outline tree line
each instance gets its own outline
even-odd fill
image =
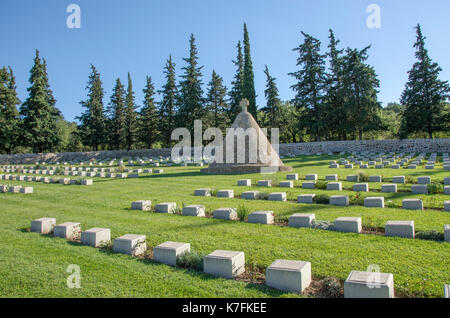
[[[297,54],[296,69],[288,74],[295,81],[291,88],[295,95],[291,101],[282,101],[279,96],[276,78],[272,76],[267,65],[264,69],[266,84],[264,92],[265,105],[257,107],[249,34],[245,23],[242,41],[238,41],[236,48],[237,53],[233,63],[236,70],[229,90],[225,85],[223,79],[214,69],[205,87],[194,34],[189,37],[189,55],[183,59],[182,73],[177,81],[176,66],[170,54],[164,65],[165,82],[158,91],[150,76],[146,77],[142,107],[138,106],[130,72],[125,83],[117,78],[108,103],[104,105],[105,93],[99,71],[92,64],[86,87],[86,98],[80,102],[82,113],[76,117],[78,123],[67,123],[58,109],[49,83],[46,60],[41,58],[37,49],[29,80],[28,97],[23,103],[19,100],[16,90],[15,76],[11,67],[0,67],[0,153],[27,152],[68,151],[170,147],[175,142],[171,140],[171,132],[178,127],[185,127],[192,132],[194,120],[202,119],[204,128],[217,127],[223,130],[230,126],[240,110],[239,103],[243,97],[249,101],[248,110],[263,128],[280,128],[280,142],[287,142],[387,138],[430,137],[449,137],[450,109],[448,102],[450,89],[448,83],[439,79],[440,67],[429,57],[420,25],[416,26],[416,41],[414,45],[416,60],[411,70],[399,104],[391,103],[383,108],[377,98],[380,83],[373,67],[367,63],[370,46],[361,49],[340,47],[340,42],[330,29],[326,53],[321,51],[321,41],[302,31],[303,42],[293,49]]]

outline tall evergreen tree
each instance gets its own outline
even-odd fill
[[[155,89],[150,76],[146,76],[146,85],[143,90],[144,96],[143,106],[140,111],[138,116],[139,128],[138,132],[139,140],[145,144],[148,149],[152,148],[153,144],[158,140],[158,116],[154,97],[155,93]]]
[[[191,133],[193,138],[193,134],[194,120],[203,118],[204,112],[204,102],[201,76],[202,78],[201,70],[204,66],[198,66],[198,51],[195,42],[195,37],[191,33],[189,42],[190,46],[189,54],[189,58],[182,58],[188,64],[181,69],[185,72],[181,76],[181,80],[179,86],[179,105],[177,113],[178,118],[177,123],[181,126],[186,127]]]
[[[233,62],[236,67],[236,72],[234,76],[234,80],[232,82],[232,87],[229,93],[229,102],[230,106],[227,113],[228,113],[229,121],[231,124],[234,120],[241,110],[240,106],[240,102],[243,97],[244,65],[244,59],[243,59],[241,43],[242,42],[238,41],[237,48],[238,53],[236,58]]]
[[[34,152],[52,151],[56,147],[60,140],[57,130],[57,122],[62,118],[59,110],[55,107],[56,101],[53,96],[49,85],[46,67],[46,61],[38,56],[40,51],[36,50],[36,55],[34,60],[34,64],[30,72],[30,76],[29,81],[31,85],[28,89],[29,95],[20,108],[20,114],[23,119],[22,131],[24,144],[32,148]]]
[[[20,144],[19,135],[19,130],[20,122],[19,113],[17,107],[20,103],[20,101],[17,96],[15,78],[11,67],[8,68],[4,67],[0,69],[0,153],[5,153],[9,154]]]
[[[131,150],[134,145],[136,141],[137,135],[137,116],[135,100],[134,93],[132,87],[132,82],[130,74],[128,72],[128,83],[126,96],[125,107],[125,138],[127,150]]]
[[[125,99],[125,89],[119,78],[116,80],[116,84],[113,90],[108,107],[109,121],[108,125],[109,139],[109,143],[112,148],[116,150],[122,149],[127,146],[126,139],[126,122]]]
[[[347,129],[351,129],[355,140],[358,133],[359,139],[363,140],[363,133],[369,131],[378,130],[383,127],[379,116],[379,112],[382,108],[377,99],[377,95],[379,86],[379,81],[373,67],[365,63],[368,58],[367,50],[371,47],[369,46],[361,50],[348,48],[344,57],[344,86],[346,102],[345,107],[351,125]]]
[[[272,77],[269,72],[267,65],[265,67],[264,73],[266,76],[266,88],[265,90],[266,106],[261,109],[266,119],[265,124],[268,129],[274,128],[280,128],[280,106],[281,102],[279,96],[278,89],[275,82],[276,78]]]
[[[106,144],[106,117],[104,111],[103,101],[104,93],[99,73],[95,67],[91,63],[91,71],[86,89],[88,91],[86,100],[79,102],[85,110],[80,116],[76,118],[80,121],[79,130],[78,129],[83,144],[90,146],[93,151],[97,151],[101,145]]]
[[[175,64],[172,60],[172,56],[169,56],[164,69],[164,73],[166,78],[166,82],[162,88],[162,90],[158,91],[163,96],[159,104],[159,129],[162,136],[162,142],[165,147],[170,147],[172,143],[171,139],[171,135],[174,128],[176,128],[176,109],[178,97],[178,91],[175,80]]]
[[[323,108],[323,103],[325,84],[325,66],[324,56],[320,52],[320,41],[317,39],[303,32],[302,33],[305,39],[303,43],[298,47],[292,50],[298,51],[300,56],[297,60],[297,65],[301,68],[297,71],[288,74],[295,78],[297,83],[290,87],[297,93],[292,101],[301,116],[299,120],[300,129],[307,128],[310,134],[315,136],[317,141],[321,141],[321,136],[323,136],[326,128],[325,115]]]
[[[329,50],[327,54],[329,61],[329,70],[326,77],[326,81],[325,116],[328,127],[329,137],[334,133],[337,134],[338,140],[347,139],[347,132],[346,127],[348,127],[347,118],[347,113],[345,107],[345,97],[343,79],[343,59],[342,55],[344,50],[336,48],[341,42],[335,38],[334,32],[330,29],[329,32],[329,44],[328,46]]]
[[[228,107],[226,101],[226,96],[227,92],[226,88],[223,83],[223,79],[213,70],[211,79],[208,85],[206,108],[207,111],[204,122],[204,127],[213,127],[221,129],[224,134],[227,125],[226,110]]]
[[[426,132],[431,140],[433,137],[433,132],[441,130],[445,126],[444,105],[449,96],[449,86],[447,81],[443,81],[439,79],[439,74],[442,70],[437,63],[432,61],[425,46],[425,38],[422,33],[419,23],[416,27],[417,38],[414,47],[416,50],[415,56],[417,60],[409,72],[408,81],[401,97],[401,104],[406,106],[402,119],[402,137],[415,132]]]
[[[243,84],[243,88],[242,97],[247,99],[249,102],[248,111],[256,118],[257,109],[256,102],[256,95],[254,83],[254,75],[252,62],[251,58],[250,47],[250,42],[247,27],[244,22],[244,61]]]

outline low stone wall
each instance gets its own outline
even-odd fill
[[[279,144],[279,151],[281,156],[292,155],[297,155],[309,153],[319,153],[340,152],[344,151],[348,153],[368,151],[375,152],[402,152],[406,153],[415,152],[450,152],[450,139],[409,139],[405,140],[374,140],[352,141],[332,141],[284,144]],[[169,157],[171,154],[171,149],[163,148],[165,149],[147,149],[137,150],[82,152],[54,153],[0,155],[0,164],[30,163],[39,162],[43,162],[86,161],[91,159],[102,160],[110,158],[135,157]]]

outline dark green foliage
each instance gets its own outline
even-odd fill
[[[171,143],[171,135],[172,131],[176,126],[175,120],[176,108],[178,97],[178,90],[175,81],[175,64],[172,60],[172,56],[169,56],[164,69],[164,73],[166,78],[166,82],[163,87],[162,90],[158,91],[162,96],[162,98],[158,106],[159,125],[159,129],[162,139],[163,145],[166,147],[170,147]]]
[[[203,255],[201,255],[194,251],[190,252],[182,255],[181,257],[177,258],[177,266],[182,268],[199,271],[203,271]]]
[[[406,106],[403,114],[400,132],[401,137],[406,138],[409,134],[417,132],[426,132],[430,138],[433,138],[433,132],[441,130],[448,130],[449,126],[449,114],[444,111],[445,107],[445,102],[448,100],[450,89],[447,81],[443,81],[439,79],[439,74],[442,70],[437,63],[432,61],[425,46],[425,38],[422,33],[420,25],[416,26],[417,39],[414,45],[416,51],[415,55],[417,60],[409,72],[408,81],[401,97],[401,104]]]
[[[250,50],[250,42],[247,27],[244,22],[244,42],[243,40],[244,48],[244,64],[243,79],[242,98],[246,98],[249,101],[248,112],[252,114],[253,117],[257,117],[256,95],[254,83],[254,75],[252,62]]]
[[[419,231],[415,234],[415,238],[418,239],[428,240],[437,241],[444,241],[444,234],[440,232],[433,230],[429,230],[427,231]]]
[[[227,118],[226,111],[228,107],[226,100],[226,88],[223,83],[223,79],[213,70],[211,80],[208,84],[207,98],[206,103],[206,111],[203,124],[205,128],[212,127],[221,129],[224,134],[226,133],[227,123],[228,123]]]
[[[143,90],[144,96],[143,107],[142,107],[138,116],[138,132],[139,140],[145,144],[148,149],[152,148],[153,144],[157,141],[159,136],[158,127],[158,116],[154,98],[155,92],[154,86],[152,82],[151,77],[147,76],[146,79],[146,85]]]
[[[329,204],[329,196],[325,194],[319,194],[321,195],[317,195],[313,198],[313,202],[319,204]]]
[[[240,102],[243,97],[243,92],[244,70],[244,61],[242,53],[241,42],[239,41],[237,45],[237,49],[238,51],[236,59],[232,62],[236,65],[236,72],[234,76],[234,80],[232,82],[232,87],[229,93],[229,102],[230,106],[228,111],[229,123],[233,122],[236,117],[241,111],[240,106]]]
[[[202,77],[201,70],[204,66],[198,66],[198,51],[195,42],[195,37],[191,33],[189,42],[190,46],[189,57],[182,59],[188,64],[181,69],[185,72],[181,75],[181,80],[179,84],[179,102],[177,114],[177,119],[178,127],[186,127],[191,133],[192,138],[193,136],[194,120],[199,120],[203,118],[205,112],[204,107],[204,102],[202,86]]]
[[[125,90],[119,78],[116,80],[116,84],[113,90],[108,107],[109,119],[108,127],[109,135],[109,143],[113,149],[117,150],[122,149],[126,146],[126,123],[125,100]]]
[[[440,183],[432,182],[432,183],[427,185],[427,189],[429,194],[434,194],[443,193],[443,185]]]
[[[275,82],[276,78],[272,77],[269,73],[269,70],[266,64],[264,72],[266,76],[266,87],[265,92],[266,102],[266,106],[261,109],[261,111],[264,115],[264,121],[265,127],[269,130],[272,128],[280,128],[281,124],[281,118],[280,114],[281,108],[280,106],[281,102],[279,96],[278,89]]]
[[[239,205],[237,209],[237,215],[240,221],[245,221],[250,213],[250,209],[247,206],[243,205]]]
[[[91,71],[86,89],[88,91],[87,100],[80,103],[85,110],[80,116],[76,118],[80,121],[79,132],[80,137],[83,144],[90,147],[94,151],[98,150],[100,145],[105,144],[106,132],[106,117],[104,113],[103,99],[104,93],[99,73],[91,63]]]
[[[288,73],[297,81],[291,87],[296,94],[292,101],[299,113],[299,129],[307,128],[309,133],[315,136],[316,141],[320,141],[326,127],[324,106],[323,102],[324,98],[325,80],[325,65],[324,56],[320,52],[320,41],[317,39],[303,32],[304,42],[293,51],[299,51],[299,55],[296,65],[300,68],[297,72]]]
[[[324,181],[317,181],[315,185],[315,188],[323,190],[326,190],[328,182]]]
[[[38,153],[40,152],[51,151],[56,147],[60,140],[57,129],[57,121],[61,119],[61,112],[55,107],[56,101],[53,97],[48,80],[46,65],[46,61],[38,56],[40,51],[36,50],[36,55],[34,60],[34,64],[30,72],[30,76],[29,81],[31,85],[28,89],[29,95],[20,108],[20,114],[23,118],[22,125],[22,141],[24,145],[32,148],[33,152]]]
[[[17,96],[15,78],[11,67],[8,68],[4,67],[0,69],[0,153],[10,153],[18,146],[20,142],[19,138],[20,124],[19,112],[17,106],[21,103]]]
[[[369,177],[367,173],[368,172],[362,171],[358,171],[357,176],[358,176],[358,180],[361,182],[367,182],[369,181]]]
[[[132,82],[130,74],[128,72],[128,84],[125,102],[125,141],[127,150],[131,150],[136,142],[137,136],[137,114],[136,109],[137,107],[135,103],[134,92],[132,88]]]

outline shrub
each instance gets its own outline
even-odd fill
[[[63,171],[64,171],[62,167],[58,167],[54,170],[54,174],[57,175],[59,175],[63,173]]]
[[[431,194],[435,194],[442,193],[443,191],[443,185],[439,183],[432,182],[432,183],[427,185],[428,193]]]
[[[392,201],[393,200],[389,200],[385,202],[385,207],[390,208],[395,208],[399,206]]]
[[[444,241],[444,234],[434,230],[431,230],[427,231],[420,231],[416,233],[415,237],[418,239],[426,240],[439,241]]]
[[[183,268],[193,270],[202,271],[203,269],[203,256],[193,251],[190,252],[182,255],[181,257],[177,258],[177,266]]]
[[[269,193],[265,192],[262,192],[258,194],[257,199],[262,200],[266,200],[268,199]]]
[[[316,182],[315,186],[317,189],[326,190],[328,182],[323,181],[319,181],[317,182]]]
[[[410,176],[406,176],[405,179],[405,183],[410,184],[414,184],[416,183],[413,177],[409,175]]]
[[[364,199],[358,191],[355,195],[350,195],[349,198],[349,203],[352,205],[364,205]]]
[[[215,197],[216,195],[217,197],[217,189],[216,191],[215,187],[213,187],[210,192],[210,195]]]
[[[368,172],[362,171],[358,171],[357,176],[358,176],[358,180],[361,182],[367,182],[369,181],[369,177],[367,173]]]
[[[341,284],[341,283],[337,278],[333,277],[329,277],[322,280],[323,288],[323,292],[326,296],[328,298],[341,298],[343,294],[343,290]]]
[[[122,164],[123,165],[118,166],[117,170],[119,173],[123,173],[125,171],[126,167]]]
[[[250,213],[250,209],[247,207],[243,205],[240,205],[237,209],[237,215],[240,221],[245,221]]]
[[[319,194],[321,195],[317,195],[313,198],[313,202],[319,204],[329,204],[329,196],[325,194]]]

